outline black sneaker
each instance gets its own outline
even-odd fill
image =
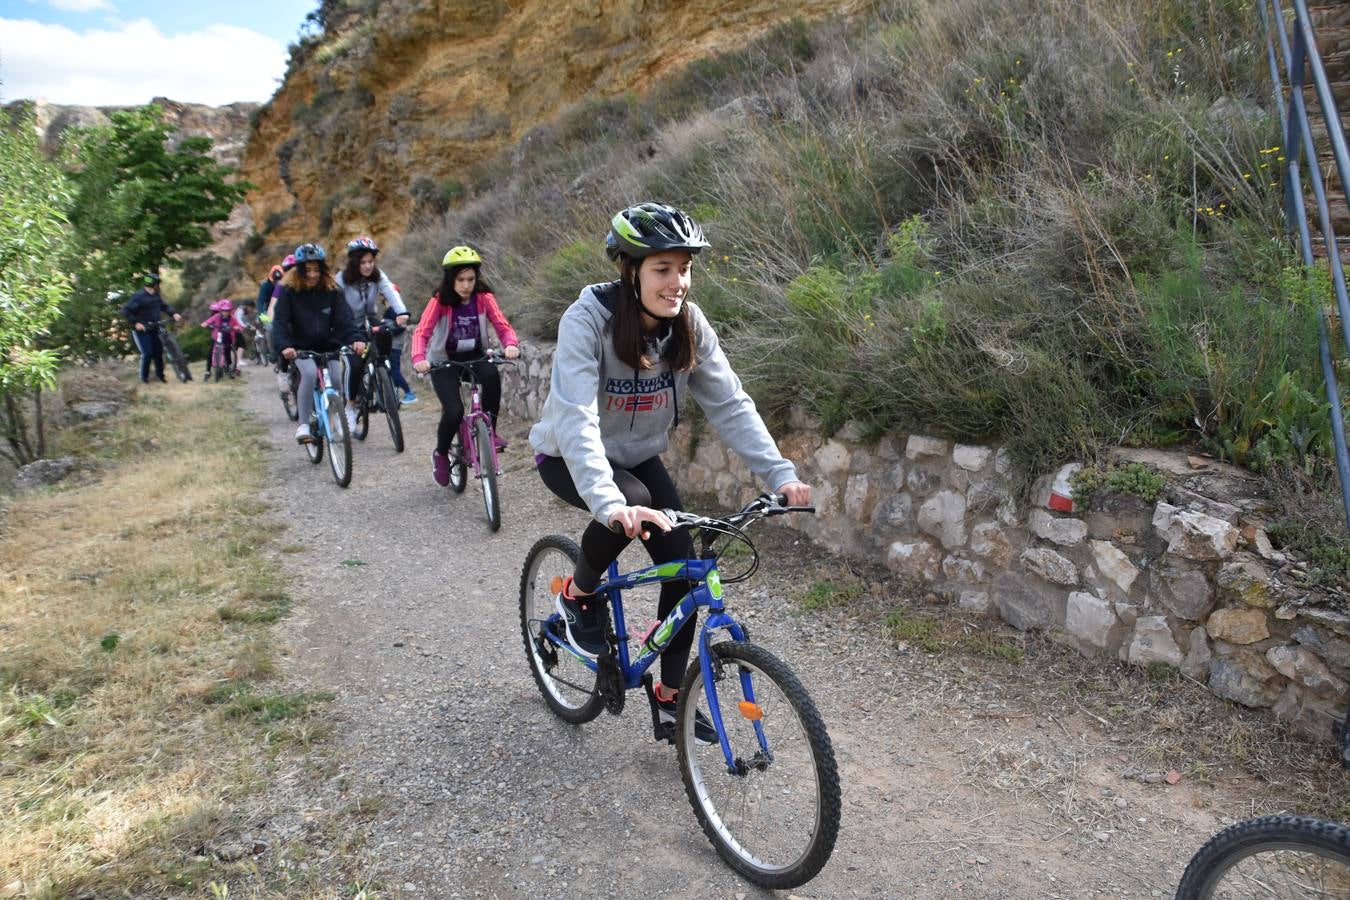
[[[669,699],[662,701],[660,692],[663,686],[658,682],[655,687],[659,718],[662,723],[675,724],[678,705],[678,691],[674,691]],[[694,732],[696,743],[710,745],[718,742],[717,734],[714,727],[701,710],[696,709]]]
[[[605,629],[607,611],[604,597],[590,596],[574,599],[565,596],[561,590],[555,597],[555,605],[561,617],[565,636],[569,645],[586,658],[594,660],[607,649]]]

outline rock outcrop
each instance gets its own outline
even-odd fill
[[[695,60],[742,45],[789,18],[809,19],[860,7],[858,0],[810,0],[788,5],[765,0],[695,0],[674,4],[643,0],[397,0],[381,4],[377,18],[351,13],[298,51],[281,89],[260,113],[245,156],[244,175],[260,189],[250,197],[257,228],[273,251],[299,240],[368,233],[384,241],[403,233],[415,208],[415,186],[469,181],[468,169],[516,142],[531,128],[555,118],[561,109],[582,99],[643,90]],[[344,3],[325,4],[324,16],[341,16]]]

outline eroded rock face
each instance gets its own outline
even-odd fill
[[[371,234],[384,243],[401,235],[419,208],[419,179],[435,194],[438,183],[466,179],[465,171],[519,141],[515,164],[524,164],[532,153],[548,152],[558,138],[550,126],[563,108],[588,97],[608,97],[645,89],[695,60],[744,45],[787,19],[849,14],[862,5],[858,0],[808,0],[792,5],[763,0],[694,0],[659,7],[615,0],[444,0],[438,3],[385,0],[377,17],[356,16],[333,23],[322,42],[291,67],[280,90],[260,112],[245,153],[243,175],[260,189],[248,197],[259,233],[270,218],[276,224],[266,237],[277,245],[324,237],[317,225],[326,217],[333,235]],[[721,123],[774,110],[749,98],[720,116]]]

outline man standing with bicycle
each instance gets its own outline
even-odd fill
[[[177,322],[183,318],[164,301],[159,292],[161,277],[156,273],[148,273],[142,278],[143,285],[122,308],[121,312],[133,327],[132,337],[141,355],[140,368],[140,381],[148,384],[150,364],[153,360],[157,380],[165,383],[163,347],[159,335],[161,313],[167,313]]]

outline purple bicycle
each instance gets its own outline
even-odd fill
[[[473,364],[486,361],[498,366],[515,364],[493,351],[488,351],[484,357],[460,362],[450,361],[431,364],[431,371],[447,368],[459,368],[461,380],[470,383],[470,399],[460,423],[458,432],[452,439],[449,450],[450,466],[450,487],[457,493],[462,493],[467,485],[468,468],[472,466],[475,478],[479,480],[482,489],[486,513],[491,530],[496,532],[501,526],[501,515],[496,478],[502,473],[497,451],[497,436],[490,417],[481,405],[481,388],[472,369]]]

